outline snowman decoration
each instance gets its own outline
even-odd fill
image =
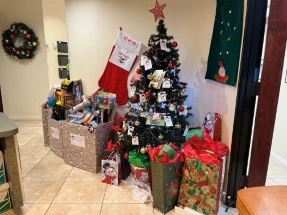
[[[215,80],[222,83],[226,83],[229,78],[230,77],[226,75],[226,73],[224,65],[224,61],[222,60],[221,59],[218,63],[219,69],[218,74],[215,74],[214,76]]]
[[[206,116],[206,117],[203,124],[203,130],[205,131],[206,135],[213,137],[214,125],[214,119],[211,114],[212,113],[208,113]]]
[[[103,166],[104,171],[102,182],[105,183],[113,185],[117,185],[117,181],[114,179],[118,178],[116,176],[116,171],[113,166],[112,168],[110,165],[110,163],[105,163]]]

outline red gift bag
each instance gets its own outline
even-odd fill
[[[208,112],[206,115],[206,116],[203,123],[202,129],[207,135],[211,137],[215,140],[221,140],[221,117],[219,113]]]

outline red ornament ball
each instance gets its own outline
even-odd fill
[[[106,105],[108,104],[108,100],[106,99],[107,98],[103,99],[103,104]]]
[[[179,109],[180,112],[183,112],[185,110],[184,106],[180,106]]]
[[[129,156],[128,153],[125,153],[124,155],[124,159],[128,160]]]
[[[173,43],[172,41],[172,47],[176,48],[178,45],[178,43],[174,41]]]
[[[135,94],[132,98],[133,103],[134,102],[137,102],[138,100],[138,98]]]
[[[20,51],[16,51],[16,55],[20,55]]]
[[[168,66],[171,70],[174,66],[172,63],[169,63]]]
[[[141,74],[141,70],[139,69],[138,68],[136,72],[138,73],[136,74]]]
[[[31,34],[26,34],[26,38],[29,39],[31,39]]]
[[[151,95],[150,91],[147,91],[145,94],[146,97],[150,97]]]
[[[25,52],[28,54],[30,54],[30,51],[28,50]]]
[[[14,39],[15,37],[12,33],[10,36],[11,39]]]

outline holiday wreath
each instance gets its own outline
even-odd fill
[[[35,34],[33,30],[26,25],[22,23],[13,23],[8,30],[4,31],[2,35],[2,45],[6,53],[11,56],[15,56],[16,58],[23,59],[30,59],[34,57],[34,52],[36,51],[38,44],[38,38]]]

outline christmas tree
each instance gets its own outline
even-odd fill
[[[148,43],[149,49],[141,56],[140,67],[131,81],[131,91],[133,95],[129,99],[130,103],[126,104],[130,109],[121,125],[120,142],[128,149],[137,148],[141,153],[146,154],[146,145],[151,145],[152,147],[171,142],[178,146],[185,142],[184,133],[188,132],[188,124],[186,119],[192,114],[188,111],[192,109],[183,104],[187,98],[185,91],[187,84],[186,82],[180,82],[179,78],[180,68],[179,56],[177,47],[178,45],[172,36],[168,36],[164,21],[160,20],[157,27],[157,34],[151,35]]]

